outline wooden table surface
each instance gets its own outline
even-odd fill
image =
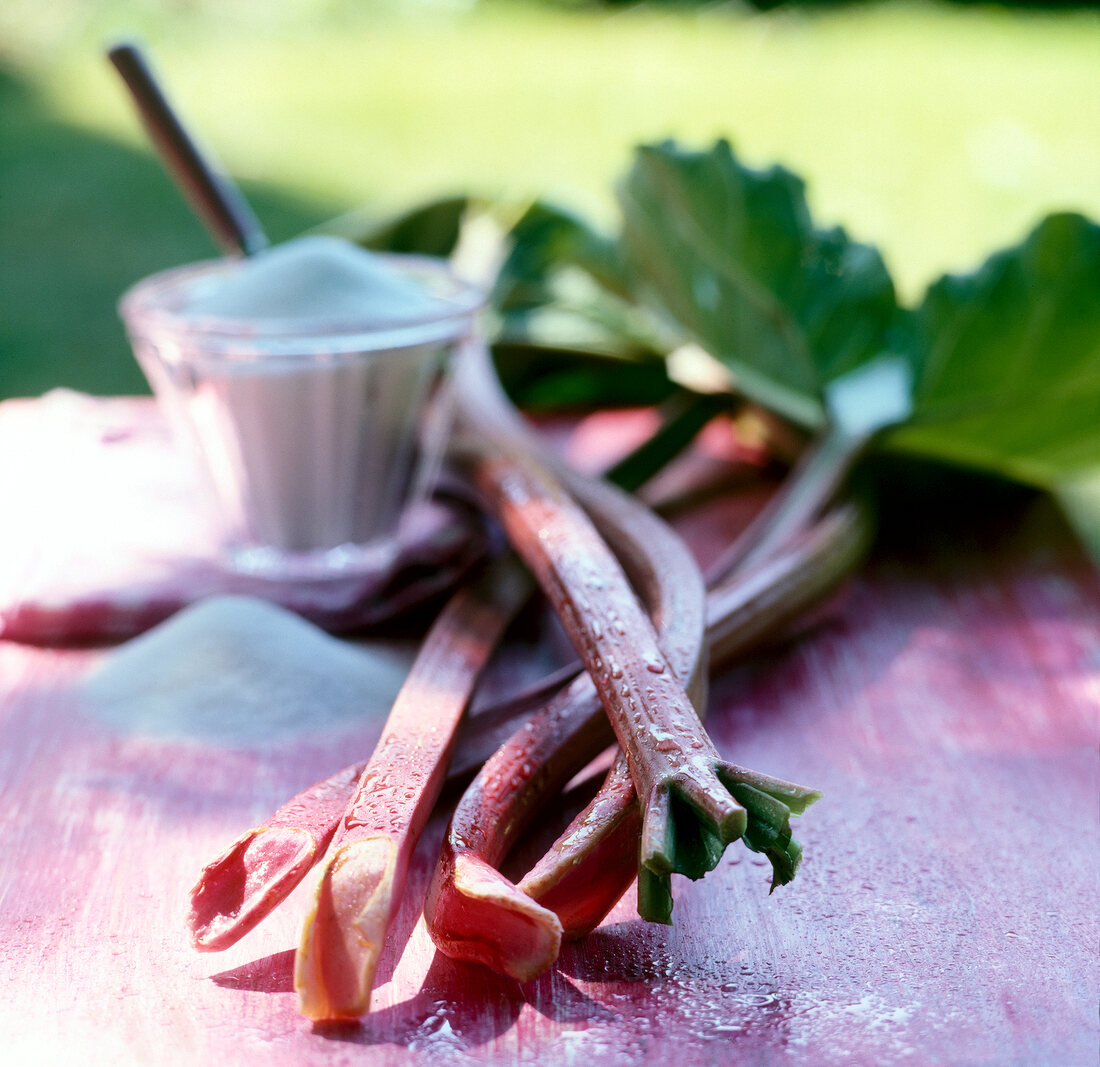
[[[373,1011],[359,1026],[317,1029],[297,1014],[291,971],[307,886],[231,950],[197,955],[183,933],[186,895],[203,863],[298,789],[347,762],[356,729],[312,723],[308,734],[219,741],[96,716],[80,687],[110,650],[32,647],[0,639],[0,1029],[4,1064],[400,1064],[423,1063],[744,1064],[1092,1064],[1097,1056],[1097,742],[1100,701],[1100,590],[1091,568],[1049,506],[1040,500],[990,501],[981,493],[941,521],[897,519],[869,564],[811,633],[724,675],[713,684],[710,725],[720,750],[741,764],[815,785],[827,796],[796,824],[806,857],[796,881],[769,896],[761,859],[735,845],[705,881],[677,881],[674,927],[643,924],[628,894],[596,933],[563,951],[552,973],[526,986],[435,954],[418,916],[443,822],[435,818],[415,858],[405,901],[379,972]],[[689,532],[703,552],[729,535],[730,515],[719,504]]]

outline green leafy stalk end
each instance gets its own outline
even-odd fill
[[[649,921],[670,923],[672,899],[669,875],[677,873],[695,880],[714,869],[728,844],[742,836],[746,829],[748,817],[745,809],[729,792],[711,768],[704,773],[675,777],[656,787],[645,805],[639,867],[639,915]]]
[[[793,838],[790,826],[790,816],[801,814],[821,796],[820,792],[731,765],[726,765],[719,770],[719,776],[748,814],[748,823],[743,838],[746,848],[767,856],[772,866],[772,880],[770,891],[793,880],[802,856],[801,845]]]
[[[728,795],[726,806],[716,806],[710,796],[701,804],[691,783],[674,782],[656,791],[646,806],[638,880],[638,914],[647,921],[670,924],[673,902],[670,877],[673,872],[697,880],[716,867],[728,844],[740,838],[750,850],[766,855],[772,866],[771,891],[793,880],[803,851],[791,834],[790,817],[801,814],[822,795],[817,791],[724,762],[713,769]]]

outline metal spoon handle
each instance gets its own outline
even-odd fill
[[[109,49],[108,57],[121,76],[131,95],[164,165],[191,206],[217,243],[226,253],[251,255],[267,247],[268,242],[260,224],[237,185],[213,158],[198,147],[165,97],[140,49],[133,42],[123,42]]]

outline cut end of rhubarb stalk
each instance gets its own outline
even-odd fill
[[[747,826],[748,819],[745,809],[713,771],[700,769],[693,775],[680,774],[653,791],[647,804],[643,822],[641,864],[656,875],[678,873],[697,880],[717,865],[727,845],[741,837]]]
[[[790,816],[800,814],[821,796],[818,791],[722,762],[711,770],[712,784],[705,775],[689,778],[678,776],[667,787],[656,789],[647,805],[643,824],[638,903],[639,915],[646,920],[666,924],[671,921],[672,899],[669,874],[678,873],[696,880],[714,868],[728,844],[740,837],[749,849],[766,855],[772,866],[772,890],[793,880],[801,857],[801,848],[790,832]]]
[[[315,1021],[356,1020],[369,1010],[370,997],[376,970],[394,907],[393,893],[398,848],[392,840],[380,837],[353,841],[339,848],[326,868],[317,890],[313,912],[307,918],[295,965],[295,987],[298,992],[301,1014]]]
[[[202,951],[218,951],[229,947],[246,934],[299,884],[317,857],[318,845],[313,836],[304,829],[283,827],[259,827],[247,831],[223,855],[206,866],[191,893],[191,907],[188,924],[194,947]]]
[[[741,837],[748,826],[748,813],[711,769],[701,769],[693,776],[679,775],[652,793],[647,804],[643,820],[639,874],[638,908],[640,917],[649,921],[667,924],[671,922],[672,898],[669,874],[678,873],[697,880],[717,865],[727,845]]]
[[[479,963],[521,982],[533,980],[547,971],[557,958],[562,938],[562,926],[556,914],[536,903],[485,861],[472,854],[460,853],[455,858],[453,873],[433,887],[426,912],[429,933],[440,951],[453,958]]]
[[[790,882],[795,876],[802,854],[801,847],[791,834],[789,817],[802,814],[809,805],[821,798],[821,792],[724,763],[717,772],[748,813],[748,823],[743,840],[749,849],[763,854],[770,860],[773,873],[771,891]]]

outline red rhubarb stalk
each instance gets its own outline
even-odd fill
[[[554,913],[536,904],[499,873],[496,868],[543,802],[614,739],[590,675],[582,674],[487,761],[455,809],[424,909],[429,931],[439,948],[452,957],[482,963],[522,981],[544,972],[558,955],[562,929]],[[633,566],[632,570],[658,620],[664,641],[675,650],[676,664],[686,682],[696,687],[702,647],[701,628],[704,612],[697,588],[697,568],[682,542],[645,507],[625,495],[602,486],[591,498],[601,497],[611,535]]]
[[[652,904],[649,883],[665,884],[673,871],[696,879],[714,867],[727,845],[749,831],[749,845],[769,853],[779,881],[790,880],[794,864],[789,826],[790,806],[807,803],[817,795],[794,786],[772,793],[764,780],[722,759],[703,729],[697,715],[614,554],[603,541],[585,513],[523,437],[499,423],[489,425],[476,416],[467,444],[474,480],[504,528],[511,543],[542,586],[594,682],[624,754],[643,809],[639,874],[641,915],[668,921],[660,904]],[[468,402],[472,392],[468,386],[458,392]]]
[[[393,706],[382,735],[336,832],[296,956],[295,979],[301,1013],[314,1020],[355,1019],[368,1011],[374,974],[390,923],[402,899],[409,859],[442,787],[456,730],[477,679],[503,630],[530,590],[526,578],[509,558],[489,568],[477,582],[456,594],[435,621]]]
[[[852,501],[838,506],[784,552],[777,553],[768,563],[740,573],[711,589],[708,595],[708,639],[712,673],[789,627],[815,604],[821,601],[857,566],[870,542],[870,526],[866,510]],[[620,753],[601,790],[518,885],[519,890],[556,913],[563,927],[563,940],[576,940],[594,929],[627,890],[637,873],[636,856],[641,817],[627,765]],[[793,797],[792,811],[805,809],[799,797]],[[651,885],[651,895],[660,887]]]
[[[474,355],[460,374],[460,403],[467,426],[477,480],[495,503],[521,553],[527,548],[527,560],[549,592],[564,608],[563,619],[574,635],[595,619],[595,624],[574,641],[588,661],[588,669],[598,682],[603,680],[603,700],[610,703],[626,672],[617,663],[605,671],[599,644],[603,636],[622,627],[632,637],[642,637],[641,667],[648,676],[622,696],[642,693],[651,698],[663,683],[664,695],[690,709],[681,687],[677,686],[648,620],[633,597],[616,562],[547,470],[533,455],[525,432],[518,428],[514,414],[504,407],[491,376],[485,372],[485,361]],[[771,852],[781,848],[790,867],[792,851],[789,824],[791,809],[758,788],[762,786],[781,793],[798,810],[816,794],[756,776],[749,785],[746,771],[719,762],[712,749],[715,805],[711,807],[711,823],[738,833],[744,828],[746,812],[724,787],[727,783],[749,801],[755,825],[750,844],[763,848],[766,834]],[[574,610],[588,591],[570,601],[569,558],[579,539],[603,565],[594,576],[604,617]],[[598,502],[592,499],[592,483],[585,483],[579,476],[563,472],[573,491],[595,515],[599,514]],[[637,649],[620,641],[612,651],[638,667]],[[674,787],[682,793],[686,776],[681,774],[652,793],[661,803],[662,793]],[[611,575],[617,597],[608,613],[606,594],[607,575]],[[661,743],[676,740],[672,730],[656,741],[665,749],[660,755],[668,760],[668,752],[676,747]],[[645,915],[668,918],[664,911],[645,908],[651,895],[639,899]],[[683,861],[680,868],[697,876],[705,869],[695,857],[692,866]],[[705,747],[694,713],[689,711],[693,723],[691,740]],[[662,864],[651,878],[666,887],[669,872]],[[451,876],[445,857],[441,870],[444,885]],[[582,574],[581,586],[593,581],[593,569]],[[611,509],[610,517],[627,513],[626,509]],[[532,541],[551,547],[531,550]],[[714,820],[714,806],[719,806],[719,817]],[[727,781],[717,780],[719,769]],[[497,896],[502,895],[497,875]],[[619,614],[619,610],[627,612],[627,620]]]
[[[350,766],[292,798],[262,825],[248,830],[220,856],[205,867],[191,893],[191,906],[188,923],[194,947],[202,951],[220,951],[234,944],[287,897],[322,856],[341,819],[365,765]]]
[[[868,368],[837,378],[825,389],[830,421],[818,439],[805,453],[778,493],[712,568],[711,581],[726,579],[737,596],[737,576],[760,562],[773,559],[778,549],[801,536],[837,493],[876,434],[909,410],[909,389],[906,370],[897,359],[885,359]],[[524,883],[524,888],[540,899],[562,899],[568,894],[565,884],[583,876],[583,857],[596,852],[591,826],[593,818],[610,827],[627,819],[623,806],[631,802],[627,766],[621,753],[600,794]],[[754,803],[761,816],[745,838],[749,847],[766,853],[773,863],[773,887],[792,878],[801,853],[796,842],[790,841],[783,806],[798,814],[809,800],[778,783],[747,774],[740,783],[741,800]],[[827,535],[830,523],[856,523],[828,554],[820,575],[827,580],[836,567],[853,568],[870,542],[870,524],[849,503],[819,524],[818,534]],[[670,915],[672,902],[668,882],[643,869],[639,873],[639,910],[653,919]],[[746,634],[740,631],[735,611],[721,627],[714,623],[723,613],[712,595],[711,656],[721,657],[725,641],[744,646]],[[599,919],[595,907],[586,922],[574,917],[575,927],[566,929],[566,936],[578,936]],[[784,597],[781,582],[775,588],[778,604]]]
[[[573,940],[595,928],[636,877],[640,814],[629,775],[612,773],[596,797],[549,852],[516,887],[496,870],[532,816],[571,774],[579,770],[612,735],[592,687],[585,702],[577,700],[570,714],[602,728],[596,736],[585,734],[581,720],[567,726],[563,708],[538,715],[489,761],[454,812],[424,911],[433,940],[446,954],[487,965],[522,981],[537,976],[553,964],[560,940]],[[713,643],[712,671],[780,632],[833,589],[858,561],[869,532],[864,510],[845,504],[816,525],[810,534],[766,565],[714,589],[708,597],[708,637]],[[537,763],[551,772],[515,777],[509,769]],[[580,735],[590,738],[588,748],[578,745]]]
[[[522,981],[544,972],[558,955],[562,930],[556,915],[532,901],[497,871],[497,867],[544,801],[558,792],[575,773],[614,740],[592,679],[583,673],[488,760],[458,804],[450,824],[425,905],[428,928],[438,947],[450,956],[484,964]],[[603,487],[591,497],[602,496],[612,538],[628,560],[658,620],[663,640],[676,651],[677,665],[686,680],[694,678],[701,651],[700,628],[702,605],[696,603],[696,566],[682,542],[648,510],[627,496]]]
[[[544,799],[557,791],[612,740],[593,679],[582,674],[486,763],[456,808],[426,902],[427,927],[440,948],[453,957],[485,963],[522,981],[543,972],[557,956],[562,930],[553,913],[533,903],[495,869]],[[686,687],[701,689],[705,597],[696,563],[682,541],[642,503],[608,485],[577,476],[573,483],[599,518],[657,619],[675,668]],[[479,470],[488,462],[480,442],[499,440],[510,420],[482,354],[472,351],[459,369],[457,390],[463,427],[475,443],[473,465]],[[505,820],[492,817],[502,795],[512,800]],[[459,454],[469,456],[465,436],[460,440]],[[592,574],[589,583],[598,588],[603,580]]]
[[[461,799],[450,822],[425,903],[425,918],[434,943],[448,956],[486,965],[523,982],[544,972],[557,957],[562,931],[556,915],[517,890],[496,868],[543,802],[558,792],[582,765],[608,746],[610,732],[588,675],[581,675],[519,731],[514,740],[489,758]]]

